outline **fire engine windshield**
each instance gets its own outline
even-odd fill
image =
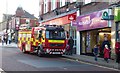
[[[65,32],[64,31],[60,31],[54,30],[56,31],[46,31],[46,38],[51,39],[65,39],[66,37],[65,36]]]

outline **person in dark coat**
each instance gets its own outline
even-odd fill
[[[8,38],[6,33],[5,37],[5,40],[7,46],[7,44]]]
[[[104,50],[104,60],[108,63],[109,56],[110,50],[108,47],[108,45],[106,43]]]
[[[110,44],[108,40],[107,41],[107,37],[105,37],[105,39],[102,44],[102,50],[104,50],[106,44],[107,45],[108,45],[109,50],[110,48]]]
[[[120,63],[120,39],[117,39],[117,42],[115,44],[115,48],[116,58],[116,62],[119,63]]]
[[[70,50],[70,55],[72,55],[73,51],[74,40],[73,40],[71,36],[69,40],[68,39],[68,43]]]

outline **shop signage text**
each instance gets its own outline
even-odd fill
[[[87,30],[99,28],[108,27],[108,21],[104,20],[101,20],[103,11],[96,11],[98,12],[93,12],[93,13],[81,16],[79,16],[77,17],[75,22],[73,22],[73,26],[77,26],[77,29],[78,31]],[[74,24],[75,23],[77,24]]]
[[[54,19],[44,22],[41,23],[41,25],[47,24],[52,25],[59,25],[70,24],[70,20],[68,20],[68,15],[58,18]],[[75,13],[77,12],[73,13],[73,15],[77,14]]]

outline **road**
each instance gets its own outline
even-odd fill
[[[80,62],[72,60],[70,60],[64,57],[53,56],[49,56],[39,57],[34,54],[23,54],[18,48],[9,46],[3,46],[1,47],[0,48],[1,52],[0,53],[2,57],[2,59],[0,59],[0,65],[2,62],[2,66],[0,66],[4,71],[115,71],[111,69],[109,69],[103,68],[91,65],[90,65]]]

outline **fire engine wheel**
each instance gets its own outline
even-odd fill
[[[39,57],[42,57],[42,53],[40,49],[38,49],[37,54]]]

